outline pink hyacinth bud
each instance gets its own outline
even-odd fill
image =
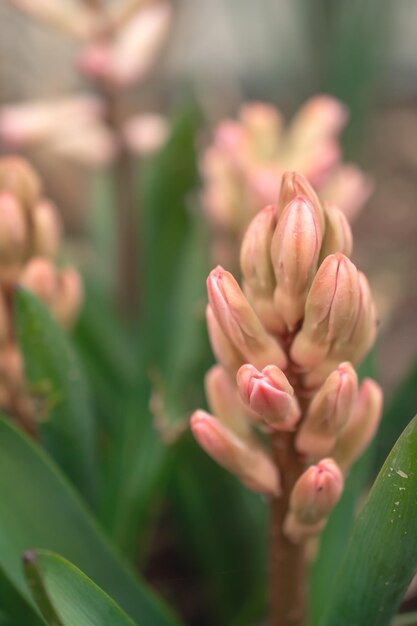
[[[316,270],[322,241],[322,234],[317,211],[309,200],[301,196],[297,196],[294,200],[289,203],[280,216],[272,241],[271,254],[277,285],[274,296],[275,307],[290,329],[294,328],[299,320],[304,316],[304,307],[307,293]]]
[[[356,364],[361,361],[375,341],[377,330],[377,317],[376,308],[372,296],[367,278],[362,272],[358,272],[359,282],[359,307],[357,319],[350,339],[349,346],[351,353],[350,359]]]
[[[251,293],[257,296],[268,298],[272,296],[276,284],[271,259],[271,244],[276,225],[276,207],[271,204],[259,212],[251,222],[246,232],[241,245],[240,262],[242,272],[245,283],[250,289]]]
[[[321,203],[315,191],[305,176],[302,175],[297,172],[288,171],[283,174],[278,203],[278,216],[280,216],[289,203],[293,201],[296,197],[301,196],[308,199],[310,203],[314,206],[315,212],[319,221],[321,230],[323,231],[325,226],[325,219]]]
[[[58,273],[58,283],[56,296],[53,303],[52,312],[57,321],[65,328],[71,328],[77,317],[82,304],[84,295],[82,282],[80,276],[76,270],[72,268],[65,268]]]
[[[125,123],[123,127],[123,134],[125,142],[130,151],[136,154],[143,155],[149,154],[159,149],[167,139],[169,127],[166,118],[161,115],[149,113],[131,117]]]
[[[23,207],[29,211],[31,206],[39,199],[41,191],[41,183],[39,178],[33,168],[22,158],[15,156],[4,158],[0,160],[0,190],[3,192],[9,192],[14,195],[21,202]]]
[[[351,255],[353,244],[352,234],[350,226],[344,213],[335,206],[331,205],[325,205],[325,212],[326,226],[320,256],[321,260],[334,253],[340,252],[347,256]]]
[[[112,163],[118,152],[119,147],[114,134],[103,124],[98,120],[84,125],[80,125],[76,128],[69,128],[63,127],[51,139],[45,147],[52,153],[72,160],[83,165],[90,167],[104,167]]]
[[[356,373],[350,363],[342,363],[335,371],[331,373],[313,399],[309,407],[306,418],[302,424],[296,439],[296,447],[298,451],[313,459],[318,459],[332,452],[339,434],[348,421],[350,417],[358,395],[358,382]]]
[[[361,455],[372,440],[378,427],[381,416],[383,395],[381,387],[376,382],[371,379],[365,379],[361,385],[358,398],[346,426],[338,438],[333,454],[336,461],[345,473],[349,468]]]
[[[33,231],[32,236],[33,240],[32,244],[33,252],[38,255],[50,257],[55,257],[58,251],[61,235],[61,225],[55,205],[51,202],[47,200],[42,200],[34,206],[32,217],[32,223]]]
[[[4,344],[10,337],[10,317],[9,312],[6,301],[3,291],[0,286],[0,345]]]
[[[205,387],[207,402],[212,413],[227,427],[242,438],[247,438],[250,433],[250,424],[244,407],[233,380],[226,370],[221,365],[214,365],[207,373],[205,377]]]
[[[18,199],[13,194],[6,192],[0,193],[0,260],[4,265],[17,264],[22,261],[27,250],[28,246],[28,226],[26,222],[24,211]]]
[[[323,527],[323,523],[337,503],[342,493],[344,481],[342,473],[334,460],[329,458],[321,461],[316,465],[309,467],[301,476],[296,483],[291,494],[288,513],[284,523],[284,532],[289,539],[295,542],[302,540],[312,534],[316,534]]]
[[[210,305],[208,305],[206,309],[206,316],[207,326],[211,347],[216,358],[230,374],[235,375],[244,360],[242,355],[235,347],[225,334],[219,324]]]
[[[328,255],[321,265],[315,276],[306,300],[304,321],[301,330],[296,336],[291,348],[291,356],[295,363],[306,369],[311,369],[321,363],[326,357],[333,342],[341,343],[350,337],[353,330],[358,311],[359,299],[359,282],[357,269],[351,261],[344,255],[340,253]]]
[[[284,373],[274,365],[267,366],[260,372],[253,366],[249,364],[244,364],[237,373],[237,383],[240,395],[245,404],[271,427],[278,430],[291,430],[300,417],[300,411],[294,396],[294,391]]]
[[[272,461],[266,453],[255,441],[244,441],[227,428],[213,416],[200,410],[194,413],[191,419],[191,428],[195,438],[208,455],[212,457],[215,461],[240,479],[246,486],[255,491],[273,496],[279,495],[280,491],[279,475]]]
[[[219,266],[210,273],[207,282],[209,301],[215,316],[223,332],[233,345],[243,356],[246,361],[252,363],[257,367],[261,369],[269,364],[275,364],[282,368],[286,366],[286,357],[282,348],[276,340],[266,332],[255,312],[244,295],[236,281],[230,273]]]
[[[346,124],[348,119],[348,110],[344,104],[332,97],[324,94],[312,97],[301,107],[291,123],[289,134],[289,140],[298,147],[303,146],[305,148],[315,144],[318,140],[328,139],[337,136]]]
[[[57,272],[50,260],[40,257],[35,257],[28,262],[22,271],[19,282],[20,284],[34,294],[49,307],[52,306],[56,297],[58,286]]]

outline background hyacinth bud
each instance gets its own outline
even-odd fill
[[[312,400],[305,419],[301,426],[296,439],[296,446],[298,450],[310,458],[318,459],[332,453],[338,435],[350,418],[354,406],[357,399],[358,389],[358,382],[356,373],[350,363],[342,363],[327,379]]]
[[[289,506],[289,512],[284,523],[284,530],[289,539],[295,542],[305,538],[310,534],[315,534],[318,528],[322,529],[320,523],[326,519],[340,498],[344,483],[343,476],[338,466],[333,459],[327,458],[308,468],[300,477],[296,483],[291,494]]]
[[[321,254],[321,260],[334,253],[340,252],[349,257],[352,252],[353,242],[351,229],[346,217],[342,211],[337,206],[331,205],[325,205],[325,233],[322,245]]]
[[[245,404],[271,427],[280,430],[291,430],[301,415],[294,396],[294,391],[285,375],[278,367],[271,365],[264,368],[261,372],[251,365],[247,364],[241,367],[237,374],[237,384],[241,397]]]
[[[233,380],[223,367],[216,365],[211,368],[207,373],[205,379],[205,388],[207,400],[211,411],[223,424],[229,428],[239,436],[247,438],[250,432],[250,426],[241,400]]]
[[[4,158],[0,160],[0,190],[3,192],[8,192],[12,194],[22,203],[25,208],[32,206],[39,198],[41,193],[41,182],[33,168],[23,159],[19,157],[14,156]]]
[[[286,206],[280,217],[271,243],[271,254],[277,285],[274,296],[276,310],[285,321],[289,329],[293,329],[303,315],[306,296],[317,266],[322,239],[322,235],[318,215],[314,205],[302,196],[298,196]]]
[[[262,449],[253,441],[246,441],[240,438],[229,430],[216,418],[203,411],[196,411],[191,418],[191,426],[194,436],[205,451],[218,463],[237,476],[245,485],[254,490],[269,495],[277,496],[280,490],[278,473],[272,461]]]
[[[18,199],[12,194],[8,192],[4,192],[0,194],[0,261],[2,266],[6,265],[6,268],[2,267],[2,271],[10,266],[14,266],[23,260],[27,251],[28,246],[27,235],[27,223],[25,217],[24,211]]]

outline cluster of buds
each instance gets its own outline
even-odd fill
[[[14,414],[29,416],[31,412],[30,402],[26,392],[21,355],[15,341],[12,317],[12,306],[14,289],[19,284],[31,291],[49,308],[60,324],[67,328],[71,326],[78,312],[82,299],[82,286],[78,273],[72,268],[58,269],[55,264],[55,258],[60,247],[61,225],[56,209],[52,202],[42,197],[41,181],[31,167],[22,159],[14,157],[0,159],[0,406]]]
[[[351,230],[344,213],[333,205],[323,205],[305,177],[288,171],[283,176],[278,203],[262,209],[251,222],[242,241],[240,262],[243,281],[242,289],[230,273],[219,266],[208,276],[207,324],[213,351],[218,362],[206,375],[206,393],[211,413],[199,410],[192,415],[191,424],[195,438],[207,453],[250,488],[273,497],[280,498],[286,467],[278,467],[275,456],[261,443],[256,433],[260,429],[269,435],[273,448],[290,446],[290,453],[304,469],[292,486],[283,530],[290,541],[299,542],[318,533],[341,495],[344,475],[368,445],[377,429],[381,411],[382,393],[376,382],[366,378],[359,387],[354,365],[361,361],[375,341],[377,322],[375,309],[367,279],[349,259],[352,246]]]
[[[339,136],[347,121],[347,110],[340,102],[329,96],[321,95],[313,97],[305,103],[285,129],[281,114],[274,106],[262,103],[245,104],[241,109],[237,120],[223,120],[215,129],[213,142],[206,150],[202,159],[201,168],[204,181],[203,200],[208,219],[215,230],[214,255],[216,259],[227,259],[227,248],[234,237],[240,244],[240,239],[251,219],[266,205],[276,203],[284,171],[294,170],[302,173],[318,191],[322,200],[334,202],[350,220],[359,211],[371,192],[371,183],[356,165],[342,163]]]
[[[143,80],[151,67],[167,35],[171,20],[171,5],[165,0],[127,0],[108,5],[101,3],[80,2],[70,7],[64,2],[53,0],[9,0],[20,10],[80,41],[82,48],[77,64],[79,70],[105,93],[117,93]],[[85,94],[49,100],[7,105],[0,110],[0,138],[10,149],[35,148],[70,158],[85,165],[106,166],[114,161],[122,148],[139,155],[155,150],[166,139],[167,123],[163,117],[153,113],[134,115],[126,120],[122,120],[116,134],[109,119],[109,112],[102,99]]]

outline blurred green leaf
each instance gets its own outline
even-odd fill
[[[173,304],[176,300],[177,285],[175,279],[182,256],[184,247],[190,227],[190,203],[191,193],[197,188],[198,182],[197,168],[196,137],[199,126],[199,115],[195,108],[189,107],[181,112],[174,121],[170,137],[163,149],[153,158],[143,164],[140,181],[140,205],[143,209],[143,239],[145,248],[143,257],[146,263],[143,274],[145,281],[142,299],[145,305],[143,334],[142,338],[147,347],[148,362],[159,363],[164,354],[172,332],[171,325],[167,323],[170,316]]]
[[[0,566],[9,582],[27,603],[30,599],[20,563],[21,554],[34,547],[57,552],[80,568],[120,604],[127,614],[140,623],[162,626],[172,626],[178,623],[142,581],[137,580],[127,566],[123,564],[71,486],[60,474],[44,453],[5,420],[0,420]]]
[[[380,469],[392,445],[392,442],[396,440],[415,414],[417,403],[417,360],[411,367],[408,373],[395,392],[390,400],[386,405],[383,415],[381,425],[377,434],[376,459],[376,472]]]
[[[417,418],[414,418],[395,445],[379,474],[366,503],[354,527],[347,551],[340,568],[334,591],[330,596],[324,626],[386,626],[390,623],[417,568]]]
[[[61,557],[48,551],[31,551],[24,554],[24,566],[26,578],[34,599],[38,607],[49,626],[134,626],[134,623],[109,596],[78,569],[69,562]]]
[[[23,289],[18,289],[15,295],[15,316],[17,337],[24,356],[25,370],[31,393],[35,400],[36,418],[41,420],[39,430],[42,443],[78,488],[90,501],[94,500],[97,467],[95,423],[90,401],[89,392],[81,365],[68,337],[37,298]]]
[[[172,470],[172,480],[169,493],[180,543],[184,546],[184,553],[202,578],[201,584],[208,599],[208,610],[212,615],[213,623],[225,624],[232,622],[243,609],[243,604],[251,596],[250,603],[257,594],[256,607],[262,612],[265,606],[266,537],[267,509],[261,496],[248,491],[233,477],[220,468],[197,446],[190,434],[177,443],[175,453],[175,464]],[[238,624],[243,626],[245,622],[239,620]],[[250,617],[257,611],[251,610]],[[245,624],[254,624],[252,620]]]

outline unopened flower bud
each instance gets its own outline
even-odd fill
[[[52,153],[61,156],[90,167],[104,167],[113,161],[118,151],[118,144],[112,132],[103,124],[98,120],[78,127],[70,132],[65,128],[61,128],[60,132],[56,133],[51,141],[47,144],[46,148]]]
[[[296,483],[291,494],[288,513],[284,523],[284,532],[290,540],[297,542],[307,537],[310,533],[314,534],[321,530],[324,521],[328,516],[340,498],[344,483],[343,476],[337,464],[331,459],[325,459],[310,467],[303,473]]]
[[[205,377],[205,388],[208,405],[212,413],[227,427],[239,436],[244,439],[248,437],[250,433],[250,424],[245,413],[245,409],[237,390],[233,380],[223,367],[219,365],[214,365],[207,373]]]
[[[280,315],[285,321],[289,329],[293,329],[297,323],[304,315],[304,307],[307,293],[316,270],[322,241],[322,235],[318,215],[313,205],[305,197],[297,196],[284,210],[280,217],[271,245],[271,254],[277,285],[274,296],[275,306]]]
[[[325,210],[325,216],[326,226],[320,256],[321,259],[325,259],[328,255],[340,252],[347,256],[351,254],[353,245],[352,234],[350,226],[344,213],[338,208],[332,205],[326,205]]]
[[[266,332],[255,312],[244,295],[236,281],[231,274],[219,266],[210,273],[207,282],[209,301],[221,329],[235,347],[243,356],[245,361],[253,363],[257,367],[261,369],[269,364],[275,364],[282,368],[286,366],[286,357],[282,348],[276,340]]]
[[[373,191],[373,184],[371,179],[367,176],[355,165],[350,163],[338,166],[327,179],[325,183],[320,190],[320,196],[324,202],[329,201],[337,206],[346,216],[349,221],[352,222]]]
[[[5,297],[3,291],[0,286],[0,345],[5,343],[9,339],[10,335],[10,317]]]
[[[130,151],[136,154],[142,155],[151,154],[160,148],[167,139],[169,128],[166,118],[161,115],[149,113],[147,114],[142,114],[129,118],[125,123],[122,130],[125,142]]]
[[[271,298],[276,284],[271,258],[271,244],[276,225],[276,207],[269,205],[259,212],[251,222],[246,232],[241,245],[240,263],[243,276],[245,283],[254,295],[267,298]]]
[[[30,165],[22,158],[13,156],[0,159],[0,190],[9,192],[15,196],[28,210],[39,198],[41,190],[41,183],[36,173]]]
[[[83,299],[83,288],[80,276],[76,270],[72,268],[65,268],[58,273],[58,278],[57,291],[52,308],[52,312],[59,323],[65,328],[70,328],[74,323],[79,312]]]
[[[273,496],[279,495],[280,489],[279,476],[273,462],[262,448],[254,441],[249,442],[241,439],[213,416],[200,410],[194,413],[191,419],[191,428],[194,436],[200,445],[215,461],[240,479],[250,489]]]
[[[35,257],[29,261],[23,269],[20,278],[19,283],[35,295],[49,307],[52,306],[56,297],[58,284],[56,270],[52,263],[47,259],[40,257]]]
[[[358,398],[346,426],[338,438],[333,454],[336,461],[345,473],[349,468],[361,455],[372,440],[378,427],[382,410],[383,393],[379,385],[371,379],[365,379],[361,385]]]
[[[306,369],[311,369],[321,363],[326,357],[333,342],[341,343],[350,337],[356,320],[359,302],[359,283],[357,270],[353,263],[344,255],[340,253],[327,256],[321,265],[315,276],[306,300],[304,321],[301,330],[296,336],[291,349],[291,356],[296,364]]]
[[[8,265],[15,265],[21,263],[27,251],[27,246],[28,230],[24,211],[18,199],[12,194],[8,192],[0,193],[0,263]]]
[[[279,197],[278,206],[278,216],[280,216],[289,203],[293,201],[296,197],[301,196],[308,199],[311,204],[313,205],[320,224],[321,231],[323,232],[325,227],[325,219],[322,206],[317,194],[305,176],[302,175],[297,172],[288,171],[283,174]]]
[[[32,247],[35,254],[40,256],[53,257],[57,254],[60,241],[61,229],[61,225],[56,208],[53,203],[47,200],[42,200],[34,207],[32,216],[33,236]]]
[[[244,360],[243,357],[224,333],[217,320],[210,305],[208,305],[206,309],[206,318],[209,337],[211,346],[214,354],[218,362],[222,364],[225,369],[234,376]]]
[[[358,395],[358,382],[356,373],[350,363],[342,363],[327,379],[312,400],[305,420],[302,424],[296,439],[296,447],[298,451],[313,459],[319,459],[332,452],[339,434],[348,421],[350,417]]]
[[[271,427],[278,430],[291,430],[300,417],[300,412],[297,402],[294,397],[294,391],[284,373],[274,365],[267,366],[260,372],[253,365],[247,364],[241,367],[237,375],[237,382],[240,395],[245,404]]]
[[[349,342],[345,349],[350,349],[350,359],[356,363],[361,361],[373,344],[375,340],[377,331],[377,315],[375,305],[373,301],[368,281],[366,277],[362,272],[358,272],[359,282],[359,307],[357,319]]]

